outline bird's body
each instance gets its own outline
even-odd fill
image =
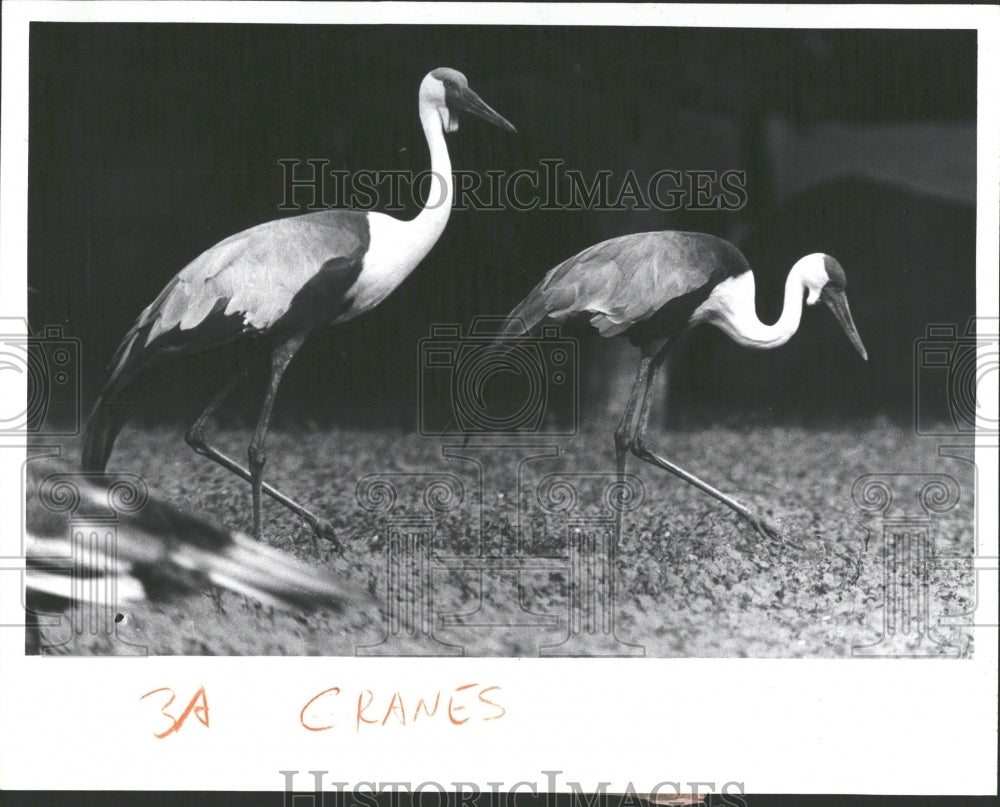
[[[662,231],[622,236],[591,246],[553,268],[526,298],[508,316],[502,335],[513,335],[522,327],[532,329],[544,319],[561,323],[578,316],[588,316],[591,325],[604,337],[624,336],[637,346],[653,343],[686,326],[687,320],[715,287],[727,280],[745,274],[750,268],[742,254],[725,240],[694,233]]]
[[[37,613],[75,607],[123,608],[132,603],[165,600],[218,587],[251,597],[266,605],[292,611],[339,610],[373,604],[367,594],[349,583],[336,580],[287,554],[162,501],[149,491],[138,477],[81,473],[65,463],[49,459],[33,459],[26,463],[25,506],[26,589],[29,612]]]
[[[204,252],[178,273],[137,319],[114,356],[109,386],[129,383],[136,373],[163,357],[213,349],[243,337],[280,336],[302,330],[312,330],[340,316],[351,303],[350,290],[358,284],[370,231],[366,214],[354,211],[329,210],[263,223],[228,238]]]
[[[622,477],[628,452],[687,480],[774,534],[778,530],[744,506],[688,472],[649,450],[644,443],[653,380],[677,336],[702,322],[716,326],[741,345],[762,350],[783,345],[799,328],[804,302],[810,305],[821,300],[828,305],[863,358],[868,358],[851,318],[845,292],[846,278],[840,265],[830,256],[817,253],[803,257],[791,269],[786,280],[783,312],[775,324],[763,324],[756,315],[754,277],[748,262],[737,248],[723,239],[700,233],[664,231],[622,236],[592,246],[554,267],[508,316],[498,335],[505,340],[532,330],[544,321],[562,323],[574,318],[586,318],[602,337],[626,337],[642,351],[637,377],[615,436],[618,472]]]
[[[230,236],[201,254],[178,273],[139,316],[113,357],[110,378],[96,404],[84,434],[82,468],[98,472],[105,468],[124,417],[119,406],[123,391],[143,372],[174,356],[211,350],[239,340],[260,342],[271,356],[271,379],[255,437],[249,448],[250,466],[248,471],[203,442],[204,422],[245,373],[241,367],[188,433],[188,442],[198,451],[252,482],[254,495],[254,533],[260,538],[260,492],[269,493],[308,520],[318,531],[329,532],[326,523],[262,482],[263,445],[277,388],[286,366],[309,333],[322,326],[347,322],[381,303],[425,257],[443,232],[450,214],[453,196],[451,165],[444,133],[458,129],[457,112],[463,109],[510,130],[515,129],[470,90],[464,76],[446,67],[428,73],[420,87],[419,114],[430,152],[432,179],[427,206],[411,221],[401,221],[381,213],[346,210],[328,210],[267,222]]]

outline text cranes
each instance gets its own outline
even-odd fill
[[[245,374],[246,367],[234,372],[185,435],[193,449],[252,483],[254,537],[261,538],[261,495],[264,491],[306,520],[318,533],[333,537],[330,524],[263,481],[264,447],[274,400],[283,372],[309,333],[322,325],[343,323],[365,313],[386,298],[424,258],[443,232],[450,214],[453,193],[451,166],[444,133],[458,130],[460,112],[468,112],[512,132],[517,130],[470,89],[464,75],[450,68],[438,68],[424,77],[419,89],[419,114],[430,152],[432,179],[428,199],[434,200],[411,221],[401,221],[381,213],[344,210],[328,210],[264,223],[229,237],[201,254],[170,281],[157,298],[142,312],[113,357],[111,375],[92,412],[84,434],[82,464],[85,470],[104,470],[123,420],[119,404],[122,394],[138,374],[170,356],[205,351],[239,340],[256,340],[270,356],[270,378],[254,435],[248,447],[248,469],[206,443],[203,435],[207,420]]]

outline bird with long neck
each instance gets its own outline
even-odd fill
[[[396,288],[432,249],[448,222],[453,198],[451,166],[444,132],[457,132],[460,113],[468,112],[509,131],[517,130],[470,89],[464,75],[450,68],[438,68],[425,76],[419,89],[418,110],[431,157],[432,181],[427,205],[414,219],[405,222],[377,212],[328,210],[267,222],[231,236],[202,253],[176,275],[136,320],[113,357],[110,378],[96,403],[83,435],[82,467],[88,471],[104,470],[123,422],[121,407],[124,392],[138,375],[175,355],[202,352],[238,341],[256,342],[269,357],[270,377],[254,435],[248,449],[248,468],[206,443],[204,432],[209,418],[249,370],[246,366],[237,366],[184,437],[193,449],[252,483],[254,537],[261,538],[261,499],[264,492],[299,515],[324,537],[333,538],[331,524],[263,481],[264,449],[274,401],[284,371],[308,334],[322,325],[344,323],[374,308]]]
[[[748,262],[736,247],[721,238],[699,233],[664,231],[623,236],[591,246],[553,268],[508,316],[499,334],[503,341],[534,329],[544,321],[563,322],[576,317],[586,317],[603,337],[626,336],[641,352],[639,368],[615,436],[618,477],[623,480],[628,453],[684,479],[747,518],[761,532],[770,537],[781,537],[781,527],[647,447],[645,440],[654,378],[679,334],[703,322],[716,326],[738,343],[751,348],[766,349],[784,345],[798,329],[804,304],[824,303],[832,312],[863,359],[868,356],[853,321],[846,295],[846,275],[837,260],[823,253],[809,254],[795,263],[787,276],[782,314],[772,326],[761,322],[756,315],[754,277]]]
[[[753,273],[748,271],[722,282],[712,290],[707,300],[695,310],[689,320],[690,327],[705,322],[715,325],[740,345],[760,349],[775,348],[785,344],[798,330],[803,310],[803,302],[811,306],[821,299],[830,307],[863,358],[867,360],[867,354],[851,319],[845,292],[846,278],[840,265],[828,255],[816,253],[804,257],[795,263],[789,272],[785,281],[783,307],[779,319],[770,326],[758,320],[755,303],[755,285]]]
[[[364,257],[364,268],[357,279],[353,306],[334,320],[339,323],[350,320],[378,304],[400,284],[425,257],[444,231],[450,216],[453,200],[453,181],[451,163],[444,132],[457,132],[459,125],[458,110],[467,110],[497,125],[513,130],[513,126],[491,109],[469,88],[463,75],[448,68],[441,68],[427,75],[421,85],[419,95],[419,115],[430,153],[431,169],[427,203],[414,219],[405,222],[379,212],[369,212],[370,247]]]

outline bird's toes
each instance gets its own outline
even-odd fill
[[[783,545],[799,549],[804,549],[801,545],[792,539],[788,532],[775,520],[767,516],[759,514],[750,519],[752,524],[760,536],[766,540],[779,543]]]
[[[342,548],[336,534],[336,530],[330,522],[325,519],[317,518],[312,526],[316,537],[333,544],[334,548],[338,550]]]

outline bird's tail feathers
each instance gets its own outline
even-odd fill
[[[130,358],[139,335],[137,329],[133,328],[123,341],[114,355],[111,365],[111,375],[95,404],[85,427],[82,442],[81,467],[84,471],[99,472],[104,471],[116,440],[124,421],[120,396],[136,374],[136,369],[131,366]]]
[[[97,401],[88,419],[83,435],[81,457],[81,469],[90,472],[101,472],[105,469],[116,439],[122,425],[122,420],[119,413],[120,405],[115,402],[105,400],[103,394]]]
[[[214,586],[249,596],[266,605],[297,611],[341,610],[348,606],[368,607],[372,601],[367,592],[347,581],[340,580],[284,552],[167,503],[144,489],[139,509],[119,513],[113,543],[75,547],[68,513],[50,503],[53,481],[65,476],[86,508],[106,511],[112,490],[121,480],[113,475],[106,478],[77,474],[58,461],[28,462],[25,527],[29,562],[27,582],[31,591],[68,600],[97,605],[115,604],[102,598],[109,590],[120,602],[170,598]],[[82,578],[96,582],[92,585],[79,585]],[[66,557],[74,559],[72,568],[66,567]],[[114,581],[115,588],[100,584]]]

